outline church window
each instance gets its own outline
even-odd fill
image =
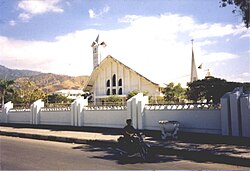
[[[110,80],[107,80],[106,87],[110,87]]]
[[[110,89],[107,89],[107,95],[110,95]]]
[[[119,88],[119,90],[118,94],[121,95],[122,95],[122,88]]]
[[[122,86],[122,79],[120,78],[118,82],[118,86]]]
[[[116,89],[112,89],[112,95],[116,95]]]
[[[112,78],[112,85],[115,86],[116,86],[116,75],[114,74]]]

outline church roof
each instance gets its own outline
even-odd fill
[[[110,55],[108,55],[97,67],[93,70],[91,75],[86,86],[85,85],[84,91],[89,91],[91,90],[100,71],[100,69],[104,63],[106,63],[108,61],[113,61],[122,65],[126,68],[133,72],[135,72],[135,73],[149,82],[157,86],[159,86],[159,84],[153,82],[147,78],[143,76],[129,67],[124,64]]]

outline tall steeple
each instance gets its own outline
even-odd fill
[[[91,46],[93,49],[93,69],[95,69],[99,64],[98,46],[100,45],[98,44],[99,38],[99,33],[96,39],[92,44]]]
[[[198,80],[198,74],[197,73],[195,61],[193,47],[193,42],[194,40],[193,39],[191,40],[192,44],[192,54],[191,69],[191,78],[190,82],[192,82]]]
[[[98,60],[100,59],[98,49],[99,45],[101,45],[104,47],[106,47],[106,46],[105,42],[102,42],[99,44],[99,33],[95,41],[94,40],[91,46],[93,49],[93,69],[94,69],[98,66],[100,61]]]

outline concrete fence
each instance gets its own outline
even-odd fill
[[[44,108],[44,103],[40,100],[33,103],[29,109],[13,109],[13,104],[10,102],[6,103],[3,108],[2,113],[0,113],[0,122],[5,123],[18,123],[33,124],[56,125],[85,126],[99,127],[124,128],[126,119],[131,118],[134,127],[138,129],[151,130],[160,130],[159,120],[174,120],[180,122],[180,131],[191,132],[217,134],[222,135],[237,136],[250,137],[250,94],[244,94],[240,88],[225,94],[221,99],[221,105],[203,104],[189,104],[157,105],[152,105],[148,104],[148,97],[140,93],[128,100],[126,105],[122,106],[88,106],[88,101],[81,97],[74,101],[69,108]]]
[[[222,105],[221,112],[221,134],[223,135],[238,136],[250,137],[250,93],[244,94],[242,88],[236,88],[234,91],[226,93],[221,99],[221,107]]]

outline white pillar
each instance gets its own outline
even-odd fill
[[[148,104],[148,96],[143,96],[145,97],[140,98],[139,102],[138,100],[137,111],[138,111],[137,114],[138,118],[137,116],[138,120],[138,129],[144,129],[145,116],[144,109],[146,104]]]
[[[2,114],[2,122],[4,123],[8,123],[9,121],[9,113],[10,109],[14,108],[13,107],[13,103],[10,101],[8,102],[5,104],[4,103]]]
[[[75,119],[75,115],[76,111],[75,113],[76,109],[75,105],[76,107],[76,101],[73,101],[71,104],[71,126],[75,126],[76,118]]]
[[[221,100],[220,98],[221,106],[221,134],[224,135],[231,135],[232,132],[231,127],[231,120],[230,107],[230,103],[229,98],[230,92],[229,92],[222,96]]]
[[[245,137],[250,137],[250,94],[245,94],[241,96],[240,101],[240,107],[242,123],[242,136]]]
[[[36,101],[31,105],[31,123],[34,124],[40,124],[41,112],[41,108],[44,107],[44,102],[40,99]]]
[[[132,117],[132,99],[131,97],[128,101],[127,99],[127,119],[131,119]]]
[[[143,121],[142,120],[141,115],[141,113],[139,117],[138,112],[138,103],[140,100],[141,102],[143,98],[143,94],[142,93],[138,93],[138,94],[134,96],[130,99],[127,101],[127,105],[128,109],[127,119],[132,119],[132,124],[135,129],[140,129],[139,126],[139,122]],[[142,123],[140,123],[140,128],[142,125]]]
[[[84,97],[80,97],[82,98],[79,98],[75,101],[77,101],[77,126],[83,126],[84,120],[83,122],[84,115],[83,117],[84,113],[84,106],[87,106],[88,104],[88,99],[84,99]]]
[[[242,88],[235,88],[233,92],[231,93],[229,97],[230,99],[230,108],[231,120],[232,132],[232,136],[241,136],[241,119],[240,110],[239,99],[242,93],[243,93]]]
[[[81,97],[77,99],[71,104],[71,125],[74,126],[82,126],[84,122],[83,120],[84,116],[83,118],[84,112],[84,106],[87,106],[88,104],[88,100],[86,99],[83,98],[85,97]]]
[[[30,124],[35,124],[35,115],[34,108],[34,104],[35,103],[31,104],[30,109]]]

